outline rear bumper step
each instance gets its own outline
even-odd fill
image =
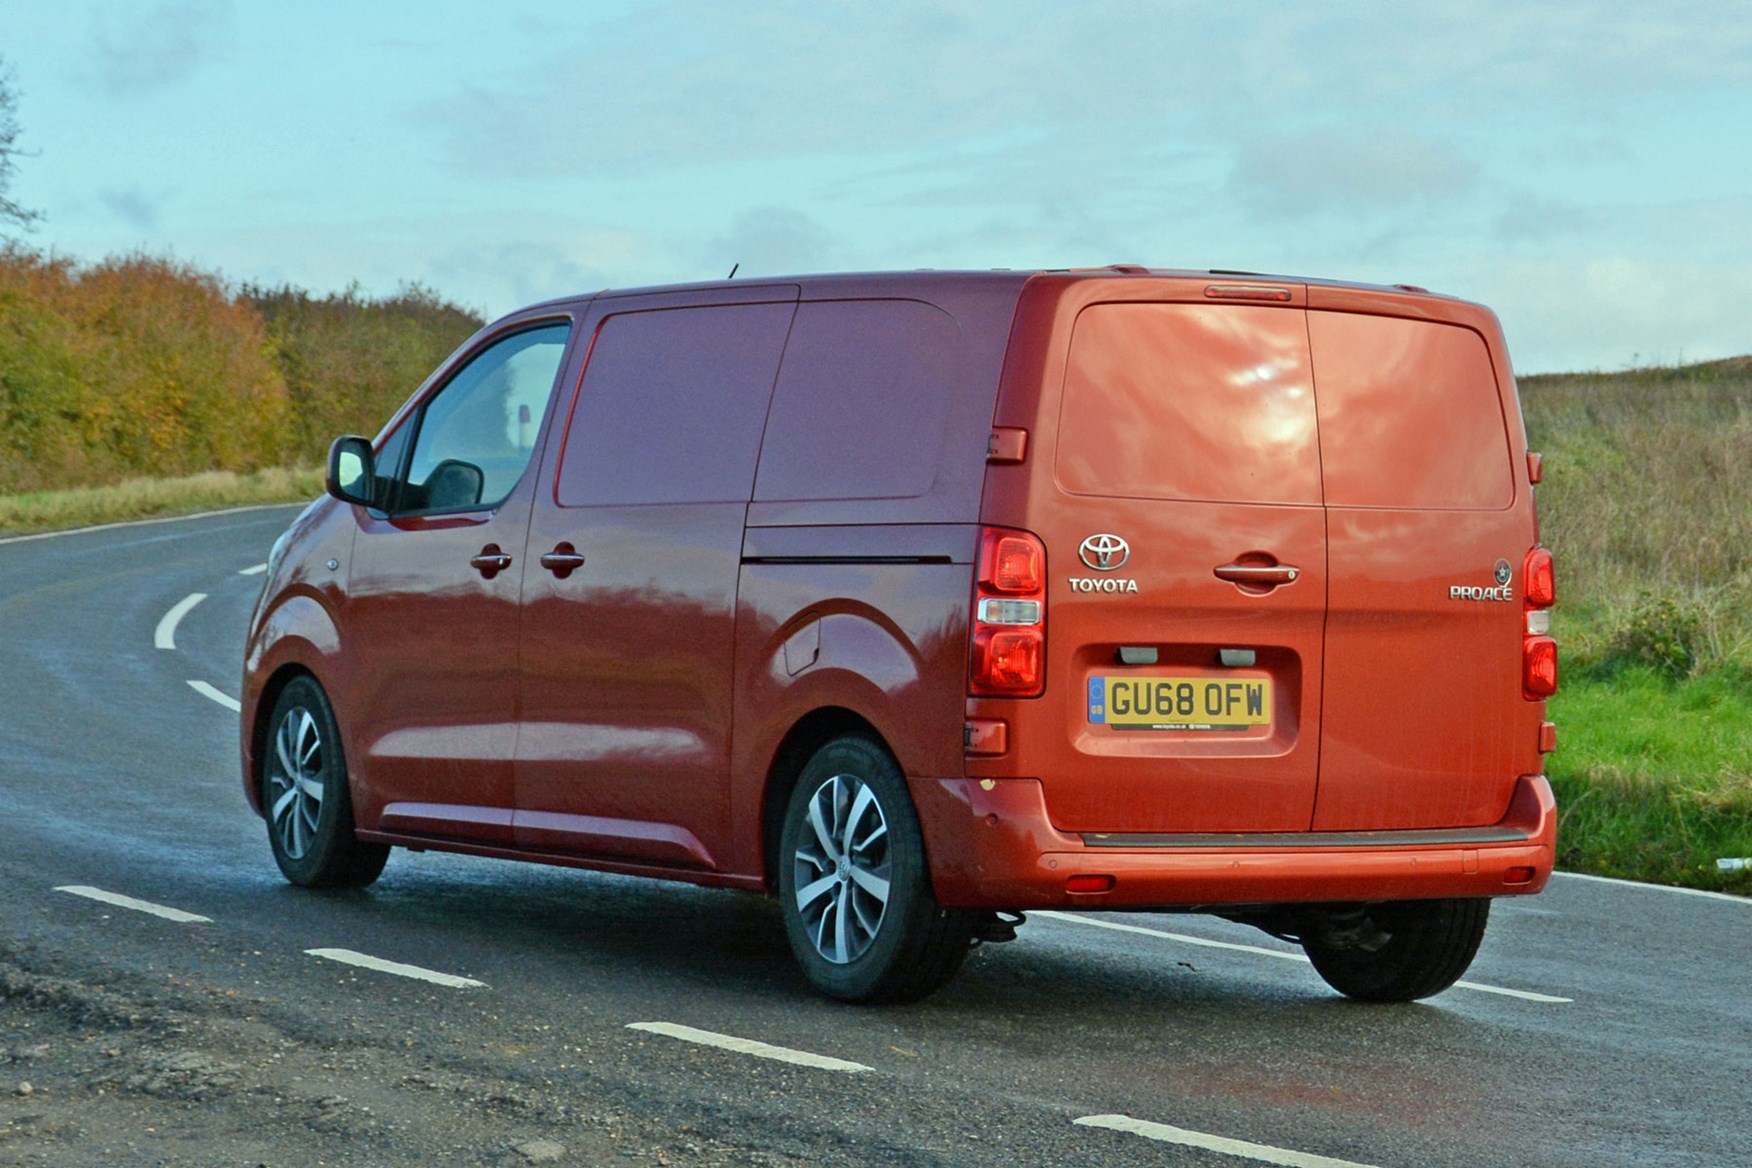
[[[1538,892],[1546,885],[1555,862],[1556,807],[1545,776],[1522,776],[1504,818],[1495,825],[1472,828],[1374,832],[1162,835],[1075,834],[1059,832],[1048,821],[1041,783],[1032,779],[913,779],[911,784],[926,838],[936,895],[943,906],[959,908],[1175,908],[1205,905],[1331,902],[1512,895]]]

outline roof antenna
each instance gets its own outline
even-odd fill
[[[729,274],[725,279],[733,279],[740,265],[737,261],[733,266]]]

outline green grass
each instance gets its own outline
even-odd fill
[[[0,496],[0,536],[41,532],[148,518],[189,514],[230,507],[304,501],[323,493],[323,474],[315,469],[270,469],[247,474],[216,471],[175,479],[135,479],[114,486]]]
[[[1560,750],[1546,762],[1560,805],[1560,863],[1573,870],[1752,895],[1752,873],[1720,873],[1716,858],[1752,856],[1752,457],[1752,356],[1698,365],[1522,378],[1521,391],[1530,444],[1546,456],[1547,476],[1537,491],[1544,538],[1556,555],[1560,598],[1554,621],[1565,678],[1549,708],[1560,733]]]
[[[1721,873],[1714,862],[1721,857],[1752,857],[1752,679],[1725,671],[1676,682],[1644,666],[1608,675],[1567,679],[1549,708],[1560,729],[1560,749],[1546,763],[1560,806],[1560,865],[1609,876],[1752,894],[1752,871]]]

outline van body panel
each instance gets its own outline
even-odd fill
[[[962,765],[962,694],[965,680],[972,529],[964,527],[954,537],[963,550],[961,562],[906,563],[831,558],[843,546],[843,531],[827,530],[819,557],[744,564],[740,587],[735,690],[736,712],[732,797],[736,813],[736,858],[763,871],[761,834],[767,786],[780,747],[791,730],[814,713],[841,711],[874,728],[907,774],[958,773]],[[807,528],[795,530],[790,547],[798,551]],[[946,532],[938,530],[924,547],[940,546]]]

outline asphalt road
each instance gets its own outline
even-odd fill
[[[1752,1161],[1752,901],[1562,876],[1539,898],[1498,901],[1484,946],[1464,985],[1415,1006],[1368,1007],[1335,997],[1291,948],[1249,930],[1198,917],[1033,915],[1017,943],[981,949],[947,991],[910,1008],[847,1008],[813,997],[792,965],[774,906],[758,897],[571,871],[397,850],[380,882],[362,893],[314,895],[284,885],[238,786],[235,712],[243,632],[269,544],[297,509],[271,508],[0,543],[0,959],[87,985],[176,985],[181,1002],[248,1002],[237,1017],[316,1039],[361,1067],[392,1059],[569,1102],[571,1117],[614,1116],[675,1137],[642,1145],[657,1161],[825,1164],[1326,1166],[1729,1165]],[[701,1043],[676,1026],[855,1065],[808,1065]],[[394,1162],[393,1117],[405,1103],[405,1073],[375,1099],[383,1162]],[[341,949],[478,984],[445,985],[310,953]],[[207,918],[178,921],[67,889],[100,890]],[[549,1109],[508,1117],[506,1138],[539,1130]]]

